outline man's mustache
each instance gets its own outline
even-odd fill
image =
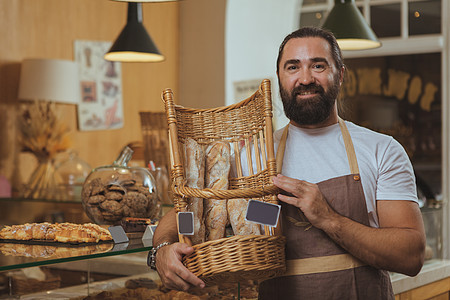
[[[296,87],[292,90],[292,96],[294,96],[307,92],[323,94],[324,92],[324,91],[323,87],[317,84],[311,83],[312,84],[304,85],[300,85]]]

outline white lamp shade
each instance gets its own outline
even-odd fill
[[[78,66],[76,62],[67,60],[47,59],[25,59],[22,64],[21,69],[20,81],[18,98],[22,100],[42,100],[73,104],[79,104],[81,98],[79,81]]]

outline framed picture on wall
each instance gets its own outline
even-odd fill
[[[80,87],[82,100],[78,107],[78,127],[80,131],[85,131],[114,129],[123,128],[123,123],[122,87],[121,80],[121,65],[117,62],[106,61],[103,56],[111,46],[111,42],[76,40],[74,46],[75,59],[79,65]]]

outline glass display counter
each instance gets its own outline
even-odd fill
[[[38,266],[42,266],[81,260],[105,257],[119,255],[142,252],[147,252],[152,249],[151,245],[145,246],[140,239],[132,240],[128,243],[116,244],[112,243],[104,243],[92,245],[62,246],[36,244],[0,243],[0,271],[4,271]]]
[[[110,242],[70,244],[51,242],[33,242],[25,241],[21,243],[6,241],[0,242],[0,298],[14,299],[23,298],[25,294],[40,290],[46,292],[64,287],[95,282],[99,280],[108,280],[152,271],[146,264],[147,253],[152,249],[150,241],[143,243],[142,238],[133,236],[128,242],[117,244]],[[42,199],[6,198],[0,198],[0,225],[17,225],[36,222],[68,222],[82,224],[91,222],[84,212],[81,202],[77,201],[63,201]],[[32,285],[33,280],[23,280],[22,273],[29,273],[37,270],[51,273],[53,278],[39,281],[40,289]],[[130,259],[137,256],[140,260],[130,265]]]
[[[0,271],[12,270],[36,266],[41,266],[73,261],[142,252],[151,250],[151,243],[147,243],[143,244],[142,239],[138,238],[134,239],[130,239],[128,243],[115,244],[112,242],[102,242],[98,244],[87,243],[89,244],[66,245],[61,243],[44,242],[42,243],[25,242],[21,243],[9,242],[0,242]],[[0,198],[0,225],[10,225],[37,222],[70,222],[82,224],[90,221],[85,214],[81,202],[75,201],[48,200],[44,199],[38,200],[34,199],[14,198]]]

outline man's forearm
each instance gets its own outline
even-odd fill
[[[153,239],[153,246],[155,247],[160,244],[164,242],[168,242],[173,243],[178,241],[178,232],[176,222],[176,213],[174,209],[171,209],[159,222],[154,234]]]
[[[424,244],[423,236],[418,230],[411,228],[373,228],[361,224],[342,216],[337,216],[333,224],[323,229],[334,241],[345,249],[354,256],[366,263],[377,268],[401,273],[413,276],[419,272],[423,264],[424,256]]]

